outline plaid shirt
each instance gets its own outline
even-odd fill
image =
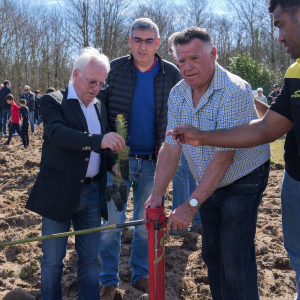
[[[177,125],[189,124],[203,131],[226,129],[235,127],[248,122],[258,117],[254,104],[251,87],[243,80],[239,77],[227,71],[216,63],[214,75],[211,83],[209,87],[201,98],[196,108],[194,107],[192,97],[192,90],[185,80],[182,80],[176,84],[170,93],[168,104],[168,131]],[[242,177],[248,174],[268,160],[270,156],[269,144],[259,146],[245,149],[225,148],[206,146],[194,147],[185,143],[182,148],[194,177],[199,182],[216,151],[226,151],[235,150],[234,161],[223,178],[218,187],[222,187],[230,184]],[[178,145],[176,141],[172,139],[172,135],[165,138],[166,143],[174,145]]]

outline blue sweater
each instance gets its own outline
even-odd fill
[[[129,131],[128,133],[129,137],[128,144],[130,148],[130,153],[136,155],[142,155],[156,153],[156,115],[155,100],[154,81],[159,72],[160,68],[159,60],[158,60],[151,70],[152,71],[142,72],[136,68],[136,79],[133,96],[131,103]]]

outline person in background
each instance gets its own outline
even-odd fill
[[[21,128],[22,140],[23,140],[25,144],[24,147],[25,149],[29,148],[29,143],[28,128],[30,116],[28,107],[26,105],[26,101],[25,99],[21,99],[20,102],[20,106],[19,113],[21,117]]]
[[[40,103],[41,97],[40,92],[39,90],[35,90],[35,107],[34,118],[34,122],[36,123],[40,115]]]
[[[42,121],[42,116],[40,115],[36,123],[36,128],[35,128],[37,132],[39,129],[39,127]],[[49,87],[46,92],[46,94],[50,93],[55,91],[56,90],[52,87]]]
[[[182,152],[178,168],[172,180],[173,188],[173,192],[172,211],[173,211],[182,204],[197,187],[197,182],[191,172],[187,160]],[[200,214],[200,211],[198,210],[194,217],[194,221],[190,229],[191,232],[195,232],[200,234],[202,230]],[[175,32],[169,37],[168,44],[168,53],[172,58],[175,64],[178,65],[177,61],[172,48],[173,44],[174,37],[180,32]],[[170,235],[178,235],[185,234],[189,231],[187,229],[183,230],[176,230],[170,229]]]
[[[167,105],[169,94],[172,88],[181,78],[179,70],[172,64],[162,59],[156,52],[160,44],[159,27],[149,18],[140,18],[133,22],[130,29],[129,44],[132,54],[111,61],[111,70],[108,76],[108,88],[100,92],[98,98],[108,107],[108,116],[110,128],[115,131],[115,119],[118,114],[123,114],[128,124],[128,145],[130,149],[129,161],[130,169],[129,181],[123,181],[128,190],[127,200],[131,186],[133,190],[134,220],[142,219],[144,203],[152,191],[158,151],[165,137],[167,121]],[[101,232],[100,252],[102,268],[100,279],[102,283],[101,294],[101,300],[113,300],[119,281],[119,271],[118,273],[122,229],[114,229]],[[133,287],[148,293],[149,289],[148,276],[148,232],[143,226],[135,226],[130,263],[132,270],[131,282]],[[117,211],[114,201],[110,200],[108,204],[109,218],[103,225],[126,222],[126,203],[122,212]],[[112,185],[112,175],[108,173],[108,185]]]
[[[7,104],[8,103],[11,107],[11,116],[7,122],[7,123],[11,122],[11,125],[9,129],[9,135],[8,140],[2,145],[8,146],[10,143],[12,136],[15,131],[17,131],[23,142],[24,148],[26,147],[26,143],[22,136],[19,123],[20,123],[19,112],[19,108],[20,108],[14,101],[14,97],[12,94],[8,94],[6,97]]]
[[[0,105],[0,134],[2,134],[2,129],[3,125],[2,122],[2,110]],[[0,84],[0,90],[5,86],[2,84]]]
[[[30,91],[30,87],[27,85],[25,86],[24,87],[24,92],[21,96],[20,99],[24,99],[26,100],[26,104],[29,110],[30,116],[31,133],[34,134],[34,121],[35,103],[35,95]]]
[[[268,104],[266,97],[263,95],[263,90],[262,88],[258,88],[257,91],[258,94],[256,98],[257,99],[265,103],[266,104]]]
[[[271,105],[271,104],[276,98],[279,94],[279,90],[280,88],[278,84],[274,84],[273,87],[273,93],[272,91],[268,97],[268,104]]]
[[[10,118],[11,114],[11,109],[10,105],[6,100],[6,96],[11,93],[10,85],[10,81],[6,80],[5,80],[3,84],[4,86],[0,91],[0,107],[2,111],[2,128],[3,136],[6,136],[6,128],[7,120]],[[8,126],[9,129],[10,125],[10,123]]]

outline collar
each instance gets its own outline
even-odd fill
[[[144,72],[150,72],[157,62],[158,59],[156,55],[154,57],[154,62],[151,67],[147,70]],[[134,58],[132,61],[135,68],[139,70],[139,68],[135,65],[134,60]]]
[[[67,99],[76,99],[78,100],[80,104],[84,105],[80,99],[79,98],[77,94],[73,84],[71,84],[73,83],[69,84],[68,88],[68,92]],[[96,98],[94,98],[89,104],[89,105],[92,104],[96,104]]]

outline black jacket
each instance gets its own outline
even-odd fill
[[[271,105],[272,101],[273,103],[272,97],[277,97],[279,95],[280,91],[279,89],[278,92],[273,91],[273,93],[272,91],[268,97],[268,105]]]
[[[26,104],[29,109],[29,111],[34,111],[35,109],[35,94],[34,94],[31,92],[27,93],[29,94],[24,93],[21,95],[20,100],[23,99],[25,99],[27,104]]]
[[[79,103],[77,99],[67,99],[68,89],[64,91],[57,91],[43,96],[41,100],[41,113],[44,123],[44,130],[42,152],[40,167],[40,172],[34,185],[26,205],[26,208],[50,219],[60,222],[65,222],[71,217],[77,206],[84,183],[81,182],[85,179],[88,166],[90,154],[92,150],[101,154],[99,190],[100,191],[101,211],[101,216],[107,220],[107,206],[104,200],[104,196],[107,183],[107,171],[111,171],[115,161],[115,157],[110,149],[99,150],[104,134],[108,132],[107,115],[107,111],[105,105],[98,100],[95,106],[101,125],[102,135],[88,133],[87,123]]]
[[[40,108],[40,105],[41,95],[35,95],[35,108]]]
[[[107,89],[99,91],[98,98],[108,107],[108,118],[109,124],[112,130],[115,130],[115,119],[118,114],[123,114],[127,120],[128,128],[130,121],[130,110],[134,89],[136,77],[136,70],[133,64],[133,58],[131,54],[114,60],[110,62],[111,69],[108,75],[107,82],[109,86]],[[167,104],[170,91],[177,82],[181,80],[180,72],[176,66],[164,60],[162,60],[158,54],[156,54],[160,66],[160,70],[158,75],[155,79],[156,120],[157,144],[157,151],[160,147],[163,142],[164,142],[167,124],[167,114],[168,108]]]
[[[0,91],[0,108],[3,109],[10,109],[11,107],[11,105],[6,102],[5,97],[9,94],[11,94],[11,89],[6,86],[4,86]]]

